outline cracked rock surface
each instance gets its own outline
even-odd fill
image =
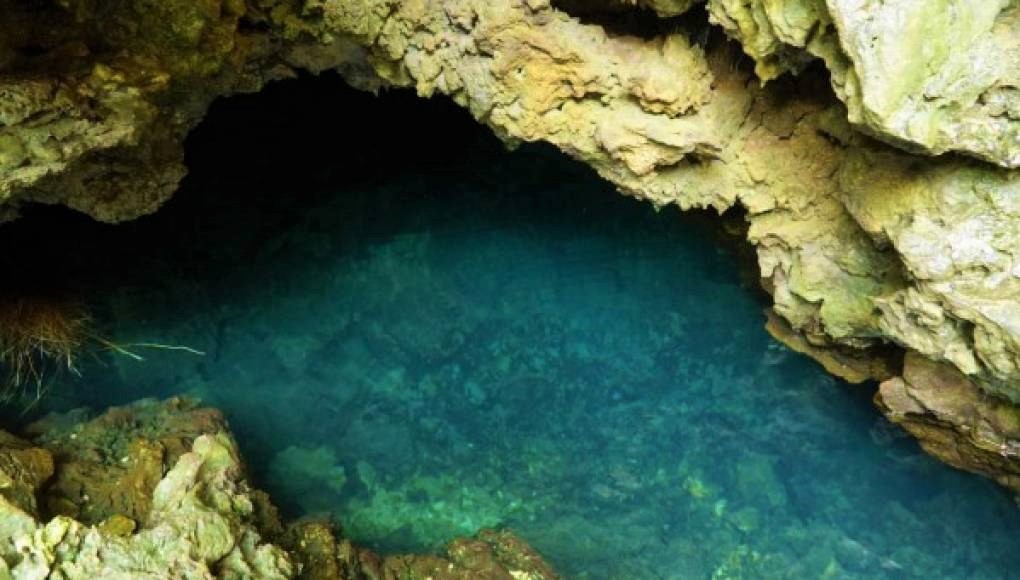
[[[410,87],[422,96],[447,95],[509,143],[544,140],[591,166],[624,193],[655,204],[745,210],[763,279],[782,322],[769,326],[785,341],[822,360],[842,360],[826,368],[853,380],[908,378],[898,364],[866,362],[891,345],[953,370],[980,396],[975,405],[1020,405],[1020,211],[1018,78],[1020,4],[1013,0],[983,2],[898,0],[876,3],[853,0],[707,0],[708,17],[741,45],[688,38],[684,31],[644,38],[617,35],[565,13],[547,0],[335,0],[167,1],[154,8],[141,0],[112,4],[83,1],[48,3],[0,0],[7,25],[0,36],[0,217],[13,217],[21,204],[32,201],[64,204],[106,221],[126,220],[153,211],[172,194],[183,173],[181,142],[216,96],[254,89],[300,70],[336,70],[358,88]],[[693,17],[692,2],[640,2],[663,16]],[[1000,478],[1000,463],[955,462],[969,469]],[[754,72],[741,65],[741,50],[755,60]],[[632,2],[600,2],[610,12]],[[923,439],[934,437],[928,429],[913,431]],[[952,430],[952,417],[936,423]]]
[[[368,579],[385,578],[434,579],[550,580],[558,577],[537,553],[510,532],[483,530],[475,538],[454,540],[443,555],[408,555],[381,557],[338,536],[335,526],[327,522],[298,522],[284,528],[266,494],[248,486],[238,449],[220,413],[184,398],[164,401],[146,400],[113,409],[89,421],[79,412],[53,416],[28,428],[25,439],[0,431],[0,578],[31,579],[153,578]]]
[[[756,71],[763,81],[803,68],[815,57],[823,59],[830,72],[834,91],[847,106],[849,119],[866,133],[908,150],[935,155],[955,150],[1011,169],[1020,166],[1020,4],[1013,0],[991,0],[986,2],[909,0],[870,2],[859,0],[707,0],[712,18],[740,41],[748,55],[756,61]]]
[[[967,470],[989,474],[1007,488],[1020,492],[1020,471],[1018,467],[1020,455],[1020,408],[989,398],[953,368],[933,362],[915,354],[906,356],[904,375],[883,382],[875,399],[890,418],[918,438],[925,450],[949,464]]]

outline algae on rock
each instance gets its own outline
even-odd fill
[[[1020,492],[1020,408],[1005,402],[991,400],[957,371],[947,365],[933,362],[915,354],[908,354],[903,376],[883,382],[875,398],[888,417],[918,438],[925,450],[945,462],[959,468],[987,475],[1015,492]]]
[[[52,578],[80,579],[123,577],[238,578],[374,578],[399,576],[405,578],[554,579],[556,575],[537,553],[510,533],[484,530],[474,539],[454,540],[447,549],[448,557],[407,555],[382,558],[337,537],[332,523],[297,523],[284,530],[267,495],[248,486],[238,448],[218,411],[197,407],[195,401],[172,399],[162,402],[147,400],[110,410],[94,420],[82,422],[82,413],[54,416],[31,427],[32,443],[0,431],[0,578]],[[129,477],[137,463],[136,448],[165,454],[164,461],[153,463],[151,477]],[[67,473],[83,473],[77,495],[68,498]],[[54,506],[53,510],[36,510],[36,495],[44,506]],[[55,462],[58,478],[51,482]]]

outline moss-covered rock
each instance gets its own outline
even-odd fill
[[[476,538],[453,541],[444,557],[407,555],[382,558],[339,537],[332,523],[303,521],[284,530],[267,495],[248,486],[238,449],[218,410],[199,407],[194,401],[172,399],[162,402],[147,400],[110,410],[89,421],[81,413],[53,416],[30,427],[34,443],[0,431],[0,578],[239,578],[376,579],[381,578],[548,579],[557,577],[539,555],[509,532],[483,531]],[[44,509],[36,511],[37,499]]]
[[[870,134],[905,149],[930,154],[958,151],[1006,167],[1020,167],[1020,93],[1017,88],[1020,63],[1020,4],[1010,0],[984,2],[907,0],[873,3],[844,0],[708,0],[711,18],[741,43],[745,51],[756,62],[756,73],[764,83],[788,72],[799,73],[815,56],[822,59],[831,72],[833,90],[847,106],[850,121]]]
[[[33,436],[36,443],[54,454],[56,465],[54,476],[46,485],[43,495],[44,514],[72,517],[88,525],[95,525],[114,517],[123,517],[136,522],[145,522],[151,508],[153,491],[168,469],[190,450],[194,440],[205,434],[215,434],[226,430],[226,422],[217,410],[199,407],[193,400],[172,399],[166,402],[146,400],[126,406],[112,408],[95,419],[84,421],[80,413],[50,416],[29,426],[25,432]]]

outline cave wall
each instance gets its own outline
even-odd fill
[[[927,442],[953,435],[925,448],[954,465],[996,477],[1015,489],[1020,440],[1008,421],[987,421],[989,408],[996,417],[1015,416],[1020,403],[1020,4],[1007,0],[980,3],[898,0],[875,6],[844,0],[708,1],[704,9],[710,21],[737,42],[693,37],[688,26],[646,36],[622,35],[597,24],[587,24],[547,0],[0,0],[0,219],[13,219],[25,202],[63,204],[104,221],[120,222],[157,210],[185,174],[181,142],[216,97],[260,87],[300,71],[338,70],[354,87],[374,91],[408,86],[424,97],[444,95],[464,107],[509,144],[543,140],[591,166],[625,194],[659,205],[746,211],[763,283],[775,299],[769,329],[779,338],[852,381],[887,381],[876,397],[888,416]],[[585,22],[614,17],[623,8],[675,18],[698,3],[689,1],[600,2],[583,15]],[[955,377],[956,406],[927,404],[945,387],[932,372],[915,372],[919,360]],[[393,136],[414,139],[429,147],[442,144],[442,136]],[[889,346],[912,353],[905,364],[888,355]]]

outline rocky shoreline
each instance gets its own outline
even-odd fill
[[[509,531],[482,530],[473,538],[452,540],[442,555],[401,555],[381,557],[342,538],[339,526],[327,520],[310,519],[283,524],[268,496],[247,483],[243,461],[222,414],[186,398],[162,401],[146,400],[115,408],[88,420],[81,411],[49,416],[26,427],[23,439],[0,430],[0,538],[0,578],[106,578],[121,577],[363,579],[550,579],[558,577],[537,553]]]
[[[543,140],[591,166],[626,194],[660,205],[744,210],[764,285],[774,299],[774,335],[847,379],[885,381],[876,396],[883,413],[918,437],[925,449],[954,466],[986,475],[1015,490],[1020,470],[1020,185],[1019,5],[1012,1],[954,3],[955,20],[929,3],[901,0],[876,7],[842,0],[708,1],[704,14],[690,0],[641,2],[662,17],[706,18],[740,45],[694,35],[681,22],[670,35],[620,36],[573,16],[544,0],[354,1],[166,2],[140,9],[131,1],[101,10],[86,0],[42,4],[4,0],[0,49],[0,216],[12,220],[23,203],[63,204],[104,221],[120,222],[154,211],[173,194],[184,173],[182,142],[216,97],[251,90],[302,71],[338,70],[353,86],[367,90],[410,86],[421,96],[448,95],[508,143]],[[232,446],[203,439],[220,456],[233,456]],[[605,0],[600,19],[620,13],[618,3]],[[741,51],[753,59],[753,71],[742,65]]]

